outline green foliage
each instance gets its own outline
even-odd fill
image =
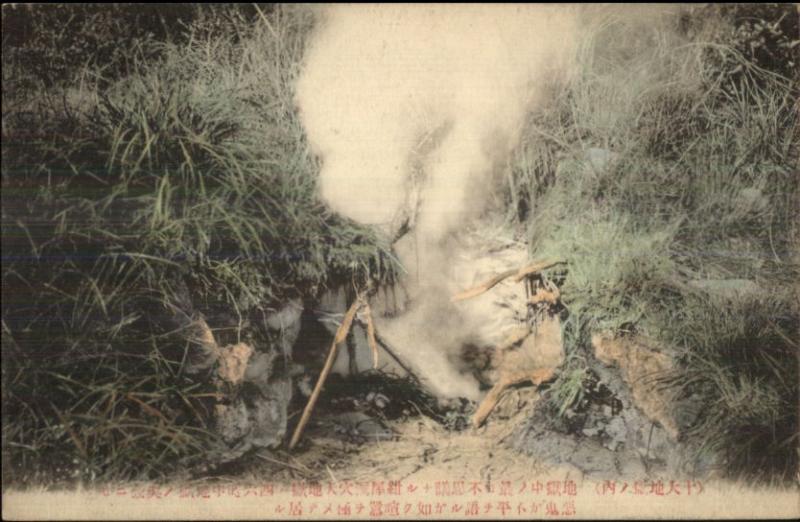
[[[788,289],[772,295],[723,297],[699,293],[685,298],[682,309],[674,310],[667,328],[669,339],[677,345],[687,347],[683,368],[671,378],[685,394],[697,394],[706,401],[704,412],[687,434],[699,442],[698,452],[715,455],[732,475],[758,479],[766,482],[783,479],[792,480],[796,478],[797,466],[796,450],[798,443],[797,394],[800,377],[798,366],[797,312],[786,306],[793,297]]]
[[[21,76],[31,75],[48,86],[72,82],[74,73],[84,67],[100,69],[106,75],[117,75],[123,71],[128,61],[128,53],[153,38],[163,41],[175,37],[180,24],[190,22],[198,10],[196,6],[175,4],[170,6],[115,4],[104,6],[96,4],[65,5],[19,4],[5,4],[3,8],[3,34],[4,56],[4,67],[8,66]]]
[[[92,52],[82,52],[87,61],[74,76],[82,82],[58,86],[37,82],[35,70],[28,71],[39,92],[20,92],[4,81],[4,98],[19,102],[4,106],[3,189],[3,337],[4,449],[6,478],[23,480],[45,477],[55,462],[79,479],[153,478],[198,465],[215,441],[205,425],[211,407],[207,380],[184,374],[190,334],[186,318],[201,312],[224,342],[246,338],[264,344],[270,340],[262,325],[268,309],[292,297],[312,298],[330,285],[391,281],[397,268],[387,242],[374,231],[336,217],[316,197],[317,164],[308,149],[293,103],[293,82],[313,18],[306,9],[288,7],[257,13],[255,20],[234,16],[227,19],[237,30],[220,30],[218,17],[197,20],[175,41],[143,41],[126,50],[125,74],[115,77],[94,64]]]
[[[207,381],[184,374],[188,331],[183,317],[202,312],[224,341],[242,338],[265,344],[270,338],[259,328],[267,309],[288,298],[313,296],[328,286],[370,280],[391,282],[398,267],[383,237],[332,214],[316,197],[317,164],[309,151],[293,103],[293,83],[314,16],[303,7],[239,7],[48,6],[3,6],[2,308],[4,480],[32,484],[59,474],[88,481],[124,478],[157,478],[200,466],[215,441],[206,424],[213,403]],[[730,474],[786,479],[797,469],[797,365],[800,305],[792,292],[799,278],[796,211],[798,207],[797,16],[794,6],[685,6],[685,16],[632,25],[609,16],[588,33],[573,83],[531,119],[506,177],[509,214],[527,227],[532,255],[565,257],[570,263],[563,283],[569,363],[551,394],[561,412],[579,396],[586,363],[581,356],[593,331],[639,329],[683,351],[680,370],[672,382],[687,395],[699,395],[708,405],[688,434],[702,450],[719,457]],[[748,281],[757,292],[721,291],[714,281]]]
[[[735,81],[742,70],[741,65],[734,58],[735,54],[742,56],[753,65],[788,78],[798,78],[798,58],[800,51],[800,30],[796,5],[789,3],[762,3],[760,4],[707,4],[688,9],[683,20],[684,29],[689,32],[697,29],[690,20],[719,19],[725,22],[711,27],[706,23],[705,32],[710,32],[712,40],[724,42],[729,48],[724,52],[717,51],[716,56],[708,56],[716,68],[723,71]]]
[[[673,25],[673,18],[632,26],[613,16],[596,25],[580,55],[580,65],[572,85],[532,118],[511,170],[508,200],[518,219],[527,225],[533,258],[566,258],[569,264],[562,286],[567,315],[563,330],[569,349],[576,353],[589,350],[592,331],[640,330],[682,351],[681,368],[671,380],[688,395],[699,395],[708,405],[688,435],[704,451],[716,455],[731,475],[749,475],[764,479],[791,479],[797,468],[797,397],[800,309],[791,291],[799,280],[796,220],[799,197],[797,179],[798,149],[797,83],[786,77],[785,61],[769,59],[797,46],[782,36],[766,42],[760,52],[745,52],[751,38],[742,28],[782,27],[789,14],[798,17],[793,7],[742,22],[751,7],[716,9],[706,6],[703,21],[691,7],[692,31]],[[562,411],[573,401],[582,358],[573,356],[568,369],[554,385],[553,399]]]

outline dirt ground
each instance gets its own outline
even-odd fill
[[[331,519],[363,519],[386,518],[391,513],[374,514],[375,505],[390,506],[395,498],[402,518],[465,518],[467,505],[481,506],[472,519],[498,519],[503,503],[512,508],[501,516],[505,519],[602,518],[792,517],[800,511],[800,497],[796,488],[758,489],[708,480],[702,487],[704,492],[691,497],[682,489],[682,495],[622,495],[628,483],[623,480],[600,480],[569,464],[547,465],[514,449],[513,437],[526,420],[539,394],[529,386],[509,390],[482,428],[453,429],[423,414],[380,421],[361,412],[322,410],[315,416],[296,450],[262,450],[228,468],[221,468],[191,479],[164,484],[123,484],[109,493],[86,487],[76,491],[8,492],[4,496],[4,518],[92,520],[103,519]],[[354,497],[328,496],[326,485],[387,483],[391,481],[421,487],[414,495],[404,489],[398,496],[378,496],[355,489]],[[483,491],[480,504],[467,492],[442,498],[421,489],[441,482],[479,484]],[[516,487],[540,481],[575,484],[575,496],[551,496],[548,488],[539,493],[519,492]],[[321,499],[297,497],[294,485],[298,483],[323,485]],[[501,496],[503,482],[515,485],[509,497]],[[344,505],[354,508],[363,504],[363,512],[340,512]],[[302,505],[307,511],[316,505],[317,511],[294,512],[292,506]],[[265,484],[271,484],[269,496],[264,497],[260,492]],[[159,492],[175,491],[171,496],[149,496]],[[617,483],[616,493],[603,484]],[[325,505],[335,510],[326,516]]]
[[[485,482],[529,480],[536,475],[559,476],[563,479],[582,480],[582,471],[568,464],[554,469],[512,448],[511,439],[516,429],[529,413],[531,404],[538,396],[531,386],[508,391],[487,423],[480,428],[451,429],[423,414],[392,420],[381,420],[357,412],[343,413],[319,413],[310,424],[299,446],[291,452],[285,449],[260,451],[236,479],[220,476],[219,480],[262,481],[267,477],[276,482],[309,481],[327,482],[389,480],[417,482],[440,480],[464,480]]]

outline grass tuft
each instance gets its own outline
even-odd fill
[[[671,381],[687,395],[700,396],[707,407],[688,435],[702,452],[716,456],[726,474],[769,480],[794,480],[798,467],[798,354],[800,315],[797,299],[798,263],[797,209],[799,201],[797,175],[800,139],[797,111],[798,85],[779,61],[751,51],[746,35],[737,29],[735,10],[693,12],[688,6],[651,24],[632,24],[621,16],[609,16],[591,26],[574,80],[552,104],[533,116],[512,165],[507,200],[517,220],[527,228],[533,257],[559,257],[570,261],[562,292],[568,314],[563,328],[570,351],[590,350],[590,332],[639,330],[680,350],[680,369]],[[556,409],[563,412],[576,397],[575,377],[582,372],[581,358],[573,355],[569,368],[555,385]],[[762,25],[797,16],[793,9],[778,6],[763,13]],[[786,53],[786,41],[799,42],[797,34],[777,38]]]
[[[216,439],[208,428],[213,390],[205,378],[185,374],[185,362],[191,334],[185,318],[201,313],[225,343],[248,338],[265,350],[271,338],[263,325],[268,310],[294,297],[313,298],[331,285],[391,281],[398,267],[388,245],[376,232],[336,216],[315,195],[318,166],[309,150],[293,104],[293,84],[313,17],[307,8],[281,7],[269,10],[220,6],[218,16],[195,16],[179,37],[136,41],[125,50],[125,63],[111,73],[90,60],[63,83],[41,81],[38,68],[26,80],[37,88],[21,91],[4,78],[3,109],[3,426],[4,478],[21,485],[49,479],[67,480],[156,479],[201,468]],[[3,58],[19,69],[35,41],[4,49]]]

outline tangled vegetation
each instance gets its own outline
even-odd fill
[[[292,7],[190,7],[150,12],[139,7],[45,6],[3,7],[2,212],[2,331],[3,483],[22,485],[60,480],[159,479],[200,466],[215,437],[206,424],[213,391],[207,382],[184,372],[190,333],[179,317],[202,313],[223,338],[269,340],[262,326],[268,311],[291,297],[311,298],[331,285],[355,279],[391,282],[399,268],[384,237],[333,214],[316,197],[317,164],[308,148],[293,102],[293,84],[314,17],[307,9]],[[798,467],[798,349],[800,326],[798,231],[798,14],[792,5],[685,7],[683,17],[666,17],[644,26],[610,16],[592,24],[573,83],[531,119],[510,165],[505,192],[510,221],[527,228],[531,253],[570,260],[563,293],[568,315],[564,335],[573,354],[587,346],[593,330],[642,330],[681,351],[681,371],[672,380],[689,395],[700,395],[707,406],[689,435],[732,476],[753,476],[768,480],[793,478]],[[582,360],[572,356],[556,397],[572,400]]]
[[[191,333],[181,318],[201,312],[224,340],[267,336],[263,323],[269,310],[292,297],[314,297],[327,286],[354,279],[391,280],[397,267],[386,242],[374,232],[334,216],[315,196],[317,164],[309,152],[293,104],[293,81],[313,17],[305,10],[282,9],[252,13],[230,7],[212,15],[197,6],[190,23],[181,38],[117,40],[124,48],[101,65],[90,40],[79,64],[72,52],[83,47],[78,37],[94,35],[83,26],[94,22],[112,42],[116,32],[102,23],[114,15],[99,8],[28,6],[29,21],[53,30],[53,8],[87,18],[61,47],[39,35],[4,49],[3,110],[3,442],[5,478],[20,484],[54,477],[83,479],[156,478],[201,464],[214,436],[205,425],[212,391],[203,380],[185,375],[185,361]],[[27,67],[28,61],[37,55],[37,67]],[[39,67],[52,61],[53,68],[42,72]]]
[[[582,50],[576,78],[553,105],[531,119],[527,137],[517,152],[509,185],[509,207],[529,229],[530,248],[536,257],[560,257],[571,261],[563,292],[568,311],[565,335],[573,355],[553,397],[575,401],[586,363],[578,354],[589,349],[592,331],[642,332],[679,351],[682,366],[670,380],[685,396],[701,396],[705,409],[687,435],[703,453],[714,457],[721,471],[732,476],[771,480],[796,478],[798,467],[798,363],[800,331],[798,232],[800,135],[798,124],[798,69],[795,65],[800,45],[794,6],[687,6],[683,17],[656,19],[645,27],[612,16],[600,22]]]

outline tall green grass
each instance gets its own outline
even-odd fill
[[[398,268],[384,239],[331,213],[316,197],[317,162],[309,151],[293,105],[292,86],[314,18],[307,8],[281,6],[199,12],[191,23],[172,25],[158,42],[145,38],[118,39],[102,48],[112,58],[97,57],[78,37],[62,47],[51,26],[30,43],[3,41],[2,241],[3,483],[27,484],[64,479],[164,478],[203,469],[217,442],[208,424],[214,391],[205,377],[186,374],[189,316],[204,314],[221,342],[247,340],[262,347],[273,341],[262,326],[270,308],[293,296],[310,297],[332,285],[370,280],[391,282]],[[745,8],[711,7],[694,15],[659,18],[648,24],[629,23],[615,16],[596,18],[587,32],[573,84],[531,118],[507,179],[507,201],[512,217],[528,229],[531,254],[569,259],[563,294],[568,313],[564,335],[572,352],[588,347],[591,331],[639,329],[681,350],[680,372],[672,381],[688,395],[699,395],[708,406],[688,434],[701,451],[715,455],[728,474],[788,478],[797,468],[798,247],[798,162],[797,82],[779,53],[792,52],[795,39],[765,14],[740,16]],[[580,357],[572,356],[557,398],[571,402],[584,371]],[[86,9],[80,27],[117,27],[115,18]],[[757,291],[729,291],[715,281],[748,280]],[[610,162],[586,162],[592,148],[613,152]],[[763,37],[768,49],[750,46]]]
[[[569,271],[562,290],[569,316],[564,327],[569,348],[576,351],[559,386],[572,389],[569,377],[586,367],[577,350],[589,349],[592,331],[643,331],[681,352],[680,367],[671,381],[687,395],[698,395],[705,403],[704,413],[686,434],[702,452],[713,454],[725,474],[774,480],[794,478],[798,468],[798,365],[800,318],[797,297],[799,273],[797,233],[799,132],[797,107],[798,83],[777,66],[771,70],[747,53],[751,42],[736,40],[731,18],[705,7],[703,24],[694,12],[692,34],[681,28],[679,16],[669,16],[645,25],[613,15],[593,24],[579,56],[579,66],[572,84],[549,106],[533,117],[513,163],[508,200],[518,219],[527,226],[533,256],[569,259]],[[778,10],[774,19],[797,14],[791,9]],[[555,393],[567,401],[575,394]]]
[[[236,10],[195,21],[178,40],[136,42],[125,52],[126,62],[114,76],[105,75],[102,67],[85,66],[60,85],[41,81],[34,90],[16,91],[14,82],[4,82],[3,98],[18,102],[3,113],[3,477],[16,484],[63,477],[88,481],[127,478],[161,478],[203,468],[218,441],[208,426],[214,393],[206,377],[186,375],[187,354],[192,348],[188,317],[204,314],[221,342],[247,340],[264,350],[271,341],[264,320],[270,309],[293,297],[313,297],[329,286],[391,280],[397,268],[387,243],[374,232],[333,215],[316,197],[317,164],[309,151],[293,103],[293,84],[313,17],[306,8],[281,7],[249,17]],[[12,47],[4,60],[19,58]],[[230,22],[220,31],[220,19]]]

